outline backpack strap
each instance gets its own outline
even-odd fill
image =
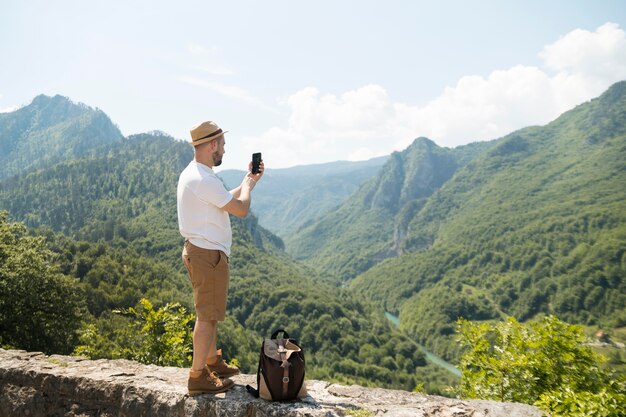
[[[249,393],[256,398],[259,398],[260,380],[261,360],[260,358],[259,360],[257,372],[257,389],[255,389],[251,386],[250,385],[246,385],[246,389],[248,393]],[[263,353],[263,349],[264,343],[262,343],[261,351],[261,355]]]
[[[259,392],[256,388],[255,390],[251,385],[246,385],[246,389],[248,393],[252,395],[253,397],[258,398],[259,398]]]
[[[282,329],[278,329],[271,335],[271,339],[277,339],[278,334],[282,332],[283,334],[283,338],[285,339],[289,339],[289,336],[286,331]]]
[[[283,368],[282,389],[282,394],[283,398],[286,398],[288,394],[289,382],[290,381],[289,376],[289,368],[291,365],[287,358],[287,350],[284,345],[284,339],[278,339],[278,346],[279,344],[278,352],[280,355],[282,362],[280,366]]]

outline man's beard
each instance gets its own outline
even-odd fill
[[[220,156],[218,156],[218,152],[214,152],[212,156],[214,165],[212,166],[220,166],[222,162],[222,157]]]

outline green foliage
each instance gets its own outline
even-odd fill
[[[623,387],[618,390],[622,393],[616,393],[614,389],[608,390],[603,388],[598,392],[577,392],[568,387],[562,390],[542,394],[540,398],[535,404],[543,410],[550,411],[552,417],[586,417],[590,416],[605,417],[623,417],[626,413],[626,391]]]
[[[245,327],[231,316],[227,314],[226,320],[219,323],[218,330],[218,346],[222,349],[225,359],[239,367],[243,373],[252,374],[256,374],[258,365],[261,340],[262,338],[257,333],[250,329]]]
[[[626,410],[623,399],[626,392],[625,384],[614,382],[611,374],[602,370],[600,366],[602,359],[585,344],[586,338],[581,327],[562,322],[553,316],[549,316],[523,325],[511,317],[504,322],[475,324],[463,319],[458,322],[459,341],[466,351],[461,358],[462,379],[458,390],[463,397],[515,402],[535,403],[545,410],[564,416],[583,415],[623,415]],[[604,410],[602,414],[591,413],[592,410]]]
[[[425,367],[416,368],[415,375],[416,385],[412,390],[412,391],[448,397],[453,396],[455,387],[460,383],[460,378],[441,367],[432,363],[427,363]]]
[[[73,354],[94,359],[106,358],[111,359],[128,359],[141,361],[145,363],[168,363],[173,366],[186,366],[190,364],[192,344],[191,339],[193,315],[187,313],[187,309],[176,304],[166,306],[156,310],[152,307],[153,317],[146,317],[145,311],[151,311],[143,307],[143,300],[136,308],[117,310],[118,314],[108,311],[84,324],[80,334],[79,343]],[[227,316],[226,320],[219,325],[218,344],[232,364],[236,363],[244,373],[255,373],[257,368],[259,343],[261,339],[257,334],[244,328],[231,317]],[[168,347],[169,342],[160,340],[161,336],[171,340],[178,340],[176,346]],[[159,334],[174,326],[173,337]],[[172,348],[165,356],[166,360],[160,357],[159,352]],[[179,340],[184,335],[186,345]],[[187,323],[187,328],[182,327],[183,322]],[[168,325],[167,320],[171,321]]]
[[[190,366],[192,358],[191,354],[192,334],[189,324],[194,317],[178,304],[167,304],[163,307],[155,310],[152,304],[146,299],[141,299],[136,307],[120,310],[121,314],[130,315],[138,332],[138,346],[132,350],[132,358],[142,363],[164,366],[170,366],[185,367]]]
[[[56,254],[55,259],[63,273],[76,278],[84,292],[84,299],[90,313],[97,318],[108,311],[136,305],[141,298],[149,298],[156,306],[178,301],[187,308],[191,308],[190,284],[186,276],[163,261],[139,254],[132,246],[125,249],[112,247],[103,242],[95,243],[74,240],[58,234],[46,232],[48,245]]]
[[[83,356],[92,359],[100,359],[104,358],[113,359],[130,359],[132,356],[132,350],[129,346],[135,341],[136,335],[129,319],[121,317],[117,320],[112,313],[105,313],[100,318],[83,322],[82,326],[79,332],[78,344],[76,345],[72,354],[78,356]]]
[[[83,305],[80,292],[74,280],[60,273],[50,261],[53,254],[46,247],[43,237],[29,237],[23,224],[9,222],[7,212],[0,212],[0,346],[55,353],[67,354],[71,352],[76,341]]]
[[[174,259],[179,255],[182,240],[176,227],[176,185],[179,174],[194,154],[188,145],[161,134],[142,134],[101,148],[99,154],[62,162],[48,168],[5,180],[2,184],[0,207],[4,207],[16,218],[23,219],[28,227],[46,226],[80,240],[95,242],[101,240],[125,250],[132,241],[133,248],[143,255],[153,256],[157,254]]]
[[[80,344],[76,347],[74,354],[88,357],[93,359],[102,358],[124,358],[138,361],[143,363],[164,366],[188,367],[191,363],[191,357],[192,335],[190,323],[193,319],[193,315],[188,313],[186,309],[178,304],[168,304],[156,310],[148,299],[141,299],[135,307],[112,311],[123,316],[115,325],[110,326],[113,316],[103,317],[104,321],[100,326],[94,323],[85,323],[80,336]]]
[[[473,321],[481,321],[499,318],[500,312],[497,305],[483,292],[471,287],[467,286],[462,289],[451,287],[449,282],[440,282],[417,293],[409,302],[405,303],[401,310],[400,326],[411,335],[415,335],[427,348],[447,358],[458,358],[461,346],[454,342],[455,332],[455,322],[461,317]]]

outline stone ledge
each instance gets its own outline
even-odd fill
[[[303,400],[284,403],[270,402],[254,398],[245,391],[245,384],[256,385],[256,375],[240,375],[232,378],[237,385],[227,393],[189,397],[186,390],[187,369],[148,365],[126,360],[88,360],[78,357],[54,355],[48,357],[42,353],[0,349],[0,417],[17,416],[39,417],[48,416],[133,416],[176,416],[180,417],[219,416],[253,417],[286,416],[304,417],[358,415],[397,417],[411,416],[422,417],[436,416],[447,417],[541,417],[539,409],[527,405],[474,400],[460,400],[387,389],[346,386],[313,380],[307,380],[308,397]]]

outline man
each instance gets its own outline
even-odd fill
[[[194,127],[190,130],[195,153],[194,158],[180,175],[177,190],[177,202],[179,229],[185,241],[182,257],[193,286],[196,319],[193,337],[193,361],[188,380],[189,395],[223,392],[232,387],[234,382],[227,377],[239,374],[239,368],[229,365],[223,360],[221,349],[217,351],[217,322],[225,319],[226,302],[229,279],[228,262],[231,250],[232,236],[229,214],[244,218],[249,212],[251,191],[262,176],[264,166],[261,161],[259,174],[251,174],[251,163],[241,185],[229,192],[213,171],[213,167],[220,165],[225,151],[224,132],[214,122],[208,121]]]

